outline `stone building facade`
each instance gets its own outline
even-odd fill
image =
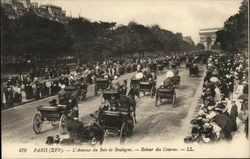
[[[31,10],[37,15],[48,19],[62,23],[67,23],[68,17],[66,17],[66,11],[64,10],[62,10],[62,8],[58,6],[49,4],[45,5],[40,5],[39,7],[38,3],[33,2],[32,4],[30,1],[31,0],[1,0],[1,9],[3,9],[5,15],[10,19],[15,19],[23,15],[28,11]]]
[[[218,27],[216,28],[212,28],[200,29],[199,32],[200,39],[200,43],[204,44],[206,50],[210,50],[212,45],[213,45],[216,40],[216,33],[217,31],[222,29],[223,28],[218,28]]]

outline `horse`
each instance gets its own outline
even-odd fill
[[[128,96],[129,96],[135,100],[135,96],[137,96],[139,99],[139,93],[140,93],[138,88],[133,86],[130,88],[129,94],[128,92]]]
[[[136,103],[135,96],[139,97],[138,94],[138,89],[132,88],[131,88],[127,96],[121,96],[124,98],[120,98],[120,104],[125,106],[128,107],[129,111],[131,111],[133,114],[133,118],[134,116],[135,123],[137,123],[136,116]]]

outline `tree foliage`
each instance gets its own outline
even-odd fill
[[[67,35],[65,26],[63,24],[45,19],[37,16],[31,12],[27,12],[25,15],[15,20],[11,20],[5,19],[2,23],[3,25],[2,30],[3,36],[2,34],[1,38],[3,49],[3,55],[8,56],[6,55],[15,56],[24,56],[30,59],[35,58],[41,59],[44,58],[51,58],[65,55],[69,53],[71,49],[72,42],[69,36]]]
[[[195,46],[198,51],[204,50],[205,48],[204,44],[200,43],[199,43]]]
[[[230,17],[224,22],[224,25],[223,29],[217,32],[216,31],[217,37],[215,44],[219,44],[221,49],[223,50],[232,52],[243,51],[246,49],[247,49],[248,41],[248,4],[247,0],[242,1],[242,2],[238,13]]]
[[[82,17],[69,19],[68,23],[64,24],[53,21],[37,16],[31,11],[28,12],[23,16],[15,20],[11,20],[4,16],[4,15],[1,9],[1,27],[2,33],[1,37],[2,45],[2,56],[20,56],[27,57],[27,59],[40,59],[48,58],[53,59],[56,57],[72,56],[79,57],[78,60],[84,60],[81,62],[88,62],[92,60],[99,61],[107,57],[120,57],[137,53],[144,56],[144,52],[150,52],[161,51],[165,53],[189,51],[193,49],[193,46],[182,40],[182,35],[178,33],[176,34],[161,28],[157,25],[151,26],[145,26],[132,21],[127,25],[116,26],[116,23],[112,22],[94,22]]]

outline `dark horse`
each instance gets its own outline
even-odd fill
[[[136,116],[136,103],[135,96],[139,97],[138,96],[138,92],[139,90],[132,87],[129,92],[128,95],[129,96],[124,96],[124,98],[120,98],[120,104],[122,105],[126,105],[124,106],[128,107],[129,111],[131,111],[132,112],[134,117],[135,123],[137,123]]]

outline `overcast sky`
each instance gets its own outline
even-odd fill
[[[72,14],[73,17],[77,17],[80,15],[93,21],[117,22],[117,24],[128,24],[129,21],[133,20],[141,24],[145,25],[149,25],[158,24],[162,28],[169,30],[175,33],[180,32],[185,36],[191,36],[195,43],[199,43],[199,37],[198,33],[200,28],[218,27],[222,27],[225,20],[232,15],[238,12],[241,0],[31,0],[31,2],[37,2],[40,4],[44,4],[49,3],[60,6],[66,11],[68,15]]]

